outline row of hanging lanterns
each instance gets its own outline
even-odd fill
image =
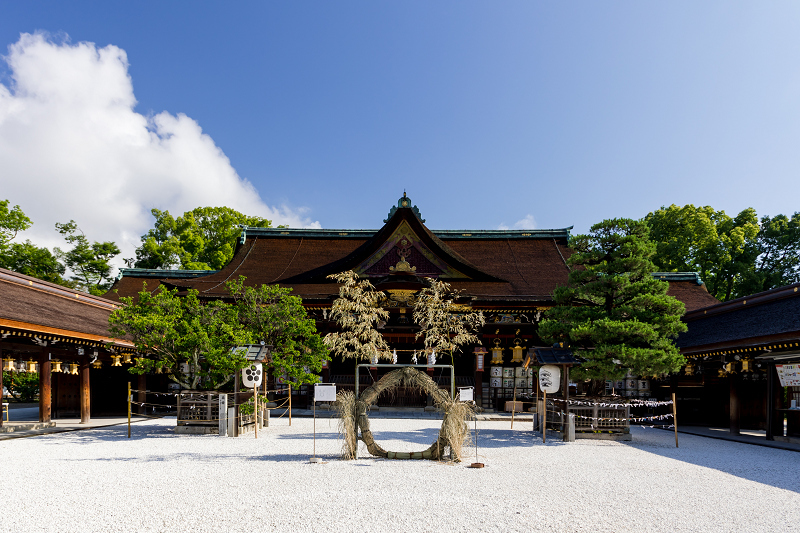
[[[495,338],[494,341],[495,346],[491,347],[492,358],[489,364],[496,365],[503,364],[504,361],[503,356],[503,347],[500,346],[501,342],[499,338]],[[520,346],[520,339],[514,339],[514,346],[511,347],[512,355],[511,363],[523,363],[523,357],[524,347]]]
[[[21,361],[17,362],[12,359],[4,359],[2,371],[8,372],[37,373],[39,370],[39,364],[34,360]],[[79,364],[76,362],[67,362],[56,359],[50,361],[51,367],[51,372],[75,375],[79,375]],[[133,364],[130,353],[128,353],[123,355],[112,355],[112,367],[120,367],[124,364]],[[97,350],[93,352],[94,360],[91,365],[94,369],[98,369],[102,368],[102,363],[98,356]],[[79,355],[83,355],[83,349],[79,349]],[[161,368],[159,367],[156,372],[161,374]]]

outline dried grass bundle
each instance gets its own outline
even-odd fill
[[[355,394],[351,391],[342,391],[337,394],[337,400],[335,404],[336,410],[339,416],[338,430],[343,439],[342,450],[342,458],[346,460],[354,459],[356,457],[357,443],[357,431],[355,415]]]
[[[449,453],[451,460],[460,462],[464,444],[470,437],[470,431],[466,422],[474,416],[474,410],[471,405],[455,401],[426,374],[412,367],[405,367],[386,374],[381,380],[365,390],[360,399],[356,400],[352,392],[341,392],[337,407],[340,417],[339,429],[344,438],[343,457],[347,459],[355,457],[355,445],[357,445],[357,430],[361,430],[361,439],[365,444],[370,454],[380,457],[402,459],[424,459],[441,460]],[[438,438],[429,448],[421,452],[389,452],[376,443],[371,432],[367,412],[369,407],[375,403],[382,392],[400,386],[405,386],[419,389],[431,395],[436,406],[444,411],[444,415]]]

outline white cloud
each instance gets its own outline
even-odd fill
[[[534,218],[531,214],[527,214],[524,218],[517,221],[513,225],[513,229],[534,229],[537,227],[536,222]],[[508,226],[504,223],[501,223],[497,229],[502,230],[508,230],[512,228]]]
[[[39,33],[22,35],[5,57],[12,79],[10,86],[0,85],[0,197],[20,206],[35,224],[24,236],[44,246],[64,245],[53,224],[74,219],[91,240],[114,240],[123,251],[120,258],[131,257],[140,237],[152,224],[150,208],[167,209],[176,215],[199,206],[227,206],[251,215],[261,216],[292,227],[321,227],[306,216],[307,209],[266,205],[250,182],[239,176],[224,153],[194,120],[182,114],[173,115],[166,111],[147,117],[134,111],[136,103],[125,50],[111,45],[99,49],[92,43],[56,43]]]

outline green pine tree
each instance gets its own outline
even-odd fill
[[[574,253],[567,262],[571,270],[568,287],[557,287],[554,293],[555,307],[549,310],[539,327],[540,336],[548,343],[567,342],[586,362],[574,372],[575,377],[600,380],[621,378],[629,371],[636,375],[649,376],[678,371],[684,361],[672,339],[687,328],[680,318],[685,311],[683,303],[667,295],[668,283],[652,278],[654,266],[650,259],[655,251],[655,244],[648,239],[648,226],[642,221],[623,219],[611,219],[592,226],[588,235],[576,235],[569,240]]]

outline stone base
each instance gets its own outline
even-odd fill
[[[4,422],[3,427],[0,427],[0,433],[11,433],[13,432],[34,430],[46,428],[56,427],[56,422],[50,421],[52,422]]]
[[[198,426],[188,425],[178,425],[175,429],[175,434],[186,434],[190,435],[203,434],[212,434],[219,435],[219,428],[214,426],[204,426],[196,425]]]
[[[576,432],[575,435],[576,439],[608,440],[617,441],[632,441],[632,435],[629,433],[595,433],[585,432],[587,433]]]
[[[800,437],[790,437],[778,436],[774,436],[774,441],[779,442],[787,443],[800,444]]]

